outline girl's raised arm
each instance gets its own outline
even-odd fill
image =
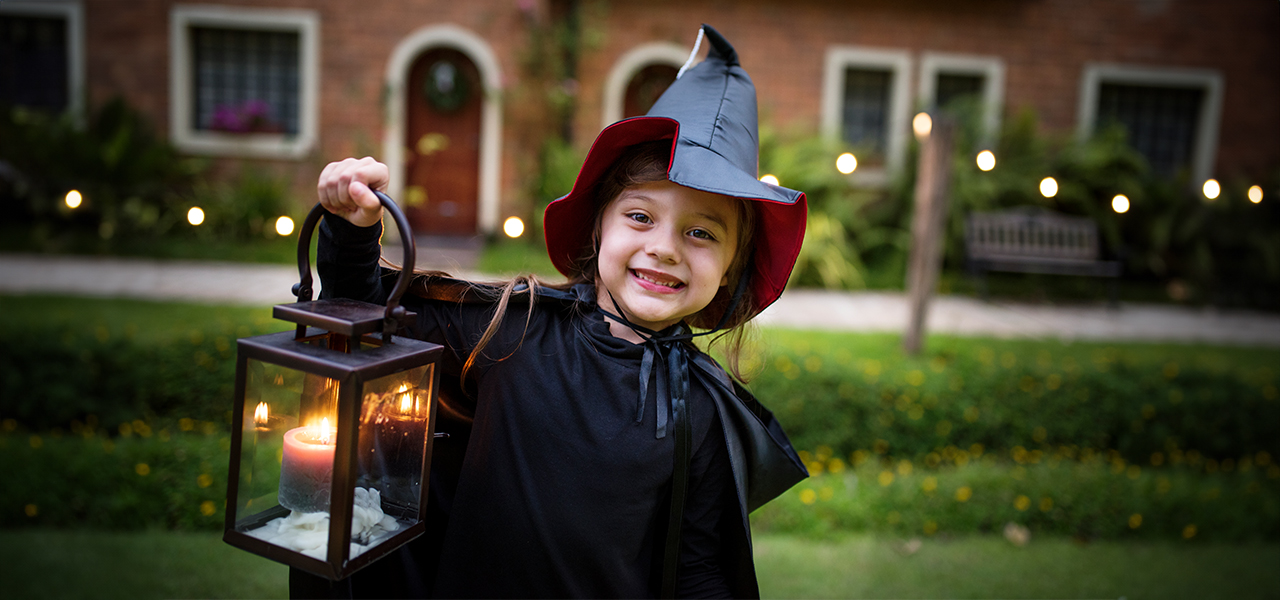
[[[317,191],[321,205],[332,214],[340,216],[358,227],[369,227],[382,219],[382,206],[371,190],[385,191],[389,181],[389,170],[387,166],[368,156],[360,159],[350,158],[328,164],[319,177]]]

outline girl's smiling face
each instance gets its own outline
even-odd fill
[[[702,310],[712,301],[720,287],[727,283],[727,273],[733,261],[739,237],[739,201],[731,197],[699,191],[663,180],[629,186],[604,209],[600,222],[600,245],[598,257],[597,303],[603,308],[612,311],[614,299],[625,317],[634,324],[658,331]],[[610,322],[613,335],[634,341],[641,341],[626,325]]]

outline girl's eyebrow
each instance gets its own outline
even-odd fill
[[[719,215],[707,212],[699,212],[694,215],[707,219],[724,230],[728,231],[727,221]]]

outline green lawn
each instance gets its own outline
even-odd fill
[[[926,541],[912,554],[898,540],[862,535],[831,541],[814,541],[791,536],[761,535],[756,538],[756,561],[763,595],[768,598],[1173,598],[1274,598],[1280,595],[1280,545],[1225,545],[1117,542],[1082,544],[1063,539],[1036,539],[1021,549],[995,536]],[[223,544],[218,534],[153,532],[119,533],[38,529],[0,532],[0,577],[8,598],[287,598],[287,568]]]

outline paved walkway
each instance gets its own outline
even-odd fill
[[[940,296],[931,305],[927,322],[930,332],[979,336],[1057,338],[1067,340],[1121,340],[1166,341],[1280,347],[1280,315],[1253,311],[1186,308],[1166,305],[1122,304],[1117,308],[1098,306],[1062,306],[985,302],[967,297]],[[0,254],[0,294],[46,293],[264,305],[294,301],[290,291],[299,278],[296,267],[229,263],[11,254]],[[878,332],[902,332],[908,319],[904,294],[881,292],[849,293],[800,289],[790,290],[759,317],[761,324],[820,330],[844,330]],[[454,270],[456,275],[466,278],[492,279],[479,273]]]

